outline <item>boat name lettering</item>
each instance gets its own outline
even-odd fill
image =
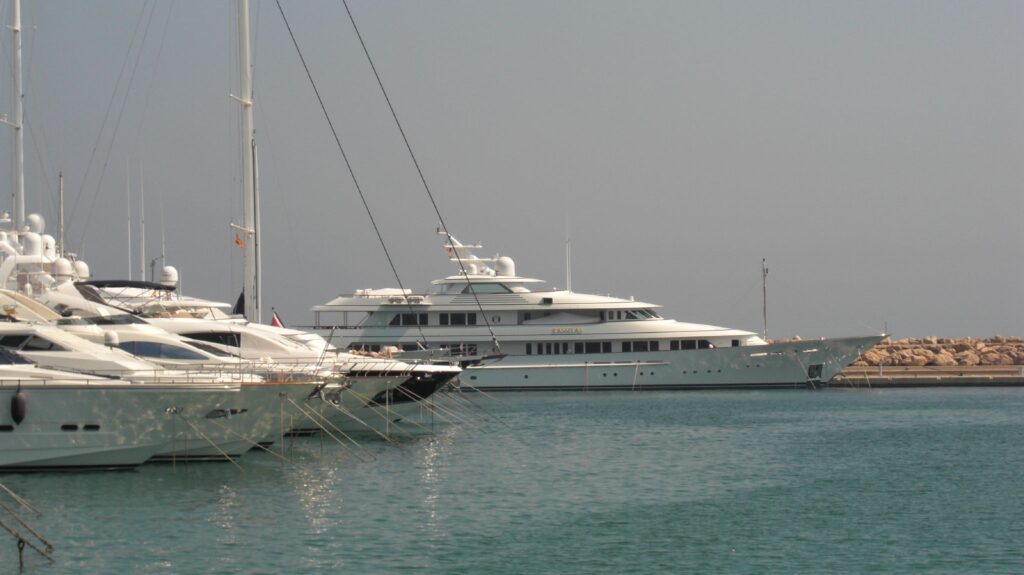
[[[553,328],[552,331],[553,334],[582,334],[584,329],[580,328]]]

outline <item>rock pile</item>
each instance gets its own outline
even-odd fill
[[[1024,365],[1024,338],[996,336],[991,338],[981,339],[968,338],[958,339],[930,337],[920,338],[908,338],[893,341],[887,338],[863,354],[852,366],[995,366]]]

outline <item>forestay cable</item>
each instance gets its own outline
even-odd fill
[[[443,229],[447,240],[450,246],[452,237],[441,214],[437,203],[428,184],[422,169],[414,153],[409,140],[373,61],[346,0],[341,0],[358,39],[379,86],[411,159]],[[462,273],[466,277],[468,286],[480,311],[486,326],[491,336],[495,351],[500,353],[500,345],[474,288],[458,250],[452,249]]]

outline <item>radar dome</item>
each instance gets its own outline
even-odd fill
[[[45,229],[45,220],[40,214],[33,213],[26,216],[26,223],[29,229],[29,231],[38,234],[42,234]]]
[[[166,286],[173,287],[177,286],[179,278],[178,270],[173,266],[163,266],[161,273],[161,278],[160,283]]]
[[[111,347],[119,347],[120,340],[118,332],[113,331],[104,331],[104,345]]]
[[[87,280],[91,277],[90,270],[88,265],[85,261],[79,260],[74,262],[74,270],[79,280]]]
[[[497,259],[495,266],[497,274],[501,276],[506,276],[513,277],[516,275],[515,266],[513,259],[507,256],[502,256]]]
[[[31,256],[38,256],[42,254],[42,238],[38,233],[30,232],[21,234],[22,252],[24,255]]]
[[[57,278],[64,278],[74,276],[74,268],[71,262],[67,258],[61,257],[56,259],[53,265],[53,275]]]

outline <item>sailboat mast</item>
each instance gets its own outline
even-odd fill
[[[144,196],[144,175],[142,166],[140,164],[140,179],[139,183],[140,187],[139,214],[139,265],[140,263],[139,279],[144,281],[146,277],[145,271],[146,267],[145,240],[145,219]]]
[[[14,189],[14,227],[17,232],[21,231],[25,223],[24,168],[23,137],[23,104],[22,69],[21,16],[20,0],[12,0],[13,21],[11,27],[14,46],[14,65],[13,69],[15,94],[13,127],[15,135],[14,145],[15,149],[15,163],[14,172],[15,176]]]
[[[247,237],[244,243],[243,288],[246,318],[250,321],[257,323],[261,322],[260,311],[260,280],[258,266],[259,225],[256,218],[255,175],[255,150],[253,112],[252,73],[250,35],[249,0],[239,0],[239,39],[240,93],[237,98],[242,107],[242,149],[243,217],[242,226]]]

